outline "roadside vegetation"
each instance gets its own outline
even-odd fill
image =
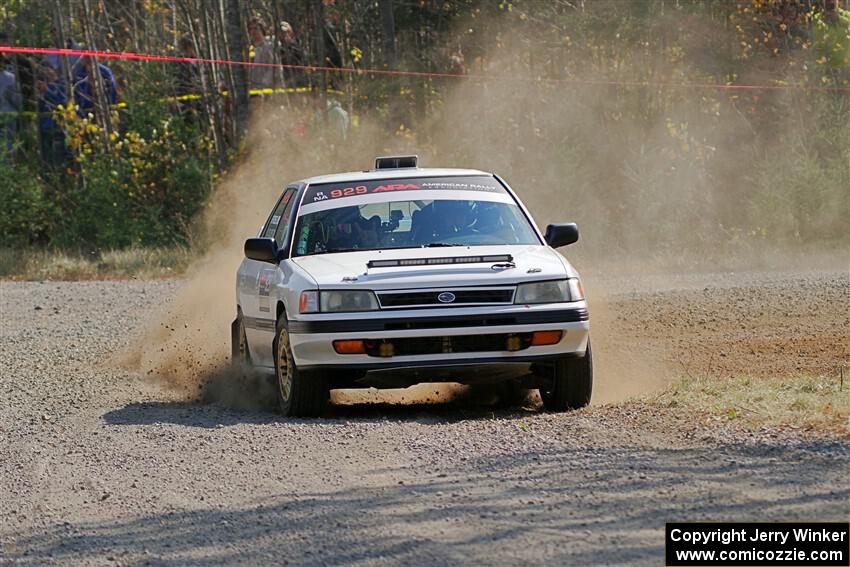
[[[68,3],[61,6],[50,0],[15,0],[0,8],[0,26],[17,46],[77,45],[98,49],[181,55],[182,48],[199,57],[245,59],[256,56],[256,40],[247,35],[248,20],[266,22],[268,43],[280,50],[279,21],[288,21],[306,64],[457,73],[471,78],[403,77],[312,71],[280,77],[280,87],[297,85],[302,91],[264,97],[264,104],[287,108],[289,121],[273,134],[316,148],[317,162],[331,169],[340,150],[377,145],[389,151],[419,151],[426,163],[491,168],[511,179],[543,222],[565,215],[587,227],[578,255],[650,255],[675,261],[686,251],[723,255],[777,248],[844,248],[847,242],[850,175],[850,94],[833,89],[850,88],[850,14],[844,1],[747,0],[735,2],[505,2],[431,0],[419,3],[264,0],[186,1]],[[249,79],[245,68],[198,64],[191,100],[174,98],[187,90],[184,64],[105,59],[116,78],[118,105],[98,96],[89,109],[75,107],[74,98],[52,109],[39,108],[39,91],[49,79],[40,57],[16,55],[7,59],[21,81],[22,99],[13,155],[0,162],[0,246],[6,249],[2,277],[44,274],[71,258],[81,266],[53,274],[136,275],[178,272],[185,263],[161,259],[166,248],[204,250],[197,223],[219,180],[250,150],[243,142],[250,116],[264,106],[248,96]],[[41,118],[51,118],[61,135],[53,154],[44,151]],[[324,111],[335,100],[352,125],[342,134]],[[730,90],[693,85],[753,85],[774,88]],[[136,260],[121,262],[105,260],[124,250]],[[55,81],[70,71],[65,60]],[[63,260],[42,261],[39,251]]]
[[[193,256],[189,248],[181,246],[172,246],[163,248],[140,248],[136,247],[85,254],[77,252],[34,248],[0,249],[0,278],[15,280],[85,280],[119,278],[149,279],[170,278],[181,275],[191,263]]]
[[[661,410],[675,409],[703,411],[716,423],[729,423],[752,429],[765,427],[777,429],[794,429],[803,431],[850,433],[850,379],[844,369],[832,375],[793,375],[774,378],[738,376],[725,377],[707,376],[695,378],[684,378],[665,389],[644,399],[652,406]]]

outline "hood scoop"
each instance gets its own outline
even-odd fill
[[[513,257],[509,254],[503,255],[487,255],[469,256],[414,258],[404,259],[372,260],[367,263],[367,269],[381,268],[446,265],[483,263],[513,263]]]

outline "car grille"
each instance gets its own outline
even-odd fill
[[[477,305],[513,304],[514,288],[507,288],[480,288],[423,290],[396,292],[378,292],[378,298],[382,308],[405,308],[466,306]],[[455,298],[451,301],[440,301],[441,294],[444,298],[449,294]]]
[[[420,337],[366,340],[366,352],[369,356],[382,357],[381,344],[392,344],[392,356],[402,356],[436,354],[508,351],[525,350],[531,345],[532,333],[520,333],[518,334],[493,334],[462,336]],[[514,348],[508,349],[508,341],[512,338],[518,342]]]

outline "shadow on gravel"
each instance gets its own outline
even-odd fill
[[[220,406],[186,402],[140,402],[128,404],[121,408],[107,412],[103,416],[104,421],[111,425],[144,425],[171,424],[189,427],[212,428],[242,424],[269,424],[280,420],[278,416],[271,412],[241,410]]]
[[[103,521],[59,524],[14,534],[14,549],[1,556],[12,564],[40,564],[45,557],[57,564],[102,564],[104,558],[122,564],[179,565],[267,564],[330,565],[417,564],[439,565],[484,564],[603,565],[618,563],[658,564],[663,558],[663,522],[675,520],[750,520],[771,521],[805,519],[844,521],[849,490],[846,485],[847,445],[811,445],[804,450],[779,446],[728,444],[714,448],[652,449],[619,446],[496,455],[435,469],[390,468],[363,478],[355,487],[302,494],[292,490],[271,494],[245,493],[226,509],[210,508],[201,502],[172,511]]]
[[[285,418],[276,414],[276,387],[273,376],[249,370],[243,370],[235,374],[232,368],[227,366],[210,375],[200,389],[197,401],[155,402],[132,403],[103,415],[104,422],[114,425],[146,425],[166,423],[192,427],[211,428],[247,423],[262,424],[284,421],[313,422],[308,419]],[[474,419],[489,419],[495,416],[520,418],[538,412],[539,400],[505,400],[499,398],[498,388],[477,387],[461,389],[441,401],[409,401],[394,403],[375,401],[356,403],[329,404],[320,420],[343,419],[349,421],[356,419],[370,420],[387,419],[440,423]]]
[[[312,423],[331,422],[335,420],[358,420],[371,421],[388,419],[400,421],[414,421],[420,423],[443,423],[470,420],[514,417],[519,419],[539,411],[523,407],[499,409],[477,405],[472,401],[466,402],[389,404],[385,403],[367,403],[344,405],[329,405],[322,417],[317,419],[285,418],[275,413],[273,403],[262,409],[240,409],[218,404],[207,404],[196,402],[144,402],[132,403],[104,414],[103,418],[106,423],[112,425],[139,425],[172,424],[189,427],[212,428],[242,424],[267,424],[285,422]]]

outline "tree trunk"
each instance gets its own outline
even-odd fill
[[[396,42],[395,23],[393,11],[392,0],[379,0],[383,35],[383,40],[384,60],[387,67],[394,70],[398,63],[398,55],[396,47]]]
[[[324,5],[322,0],[315,0],[313,5],[314,27],[314,34],[316,54],[316,64],[323,67],[328,66],[326,59],[325,40],[325,24]],[[311,81],[311,87],[320,89],[321,109],[325,109],[325,99],[327,87],[327,71],[317,71],[321,74],[318,83]]]
[[[231,66],[231,85],[229,85],[229,94],[231,98],[235,135],[235,144],[238,148],[247,128],[249,98],[248,91],[248,75],[247,68],[243,65]],[[248,58],[245,47],[245,28],[243,24],[243,13],[241,0],[225,0],[226,4],[225,17],[226,50],[228,59],[244,61]]]
[[[382,44],[384,66],[390,69],[395,69],[398,64],[398,55],[396,47],[395,21],[393,11],[392,0],[379,0],[379,4],[382,26]],[[398,94],[405,79],[398,77],[390,77],[385,80],[391,87],[388,103],[388,116],[389,122],[388,127],[394,130],[406,122],[403,103]]]

